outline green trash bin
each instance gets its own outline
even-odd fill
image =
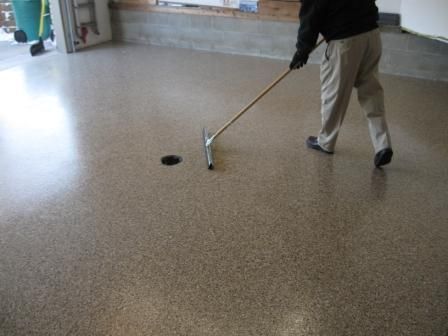
[[[19,36],[23,39],[23,31],[25,34],[25,39],[18,42],[27,42],[34,41],[39,39],[39,30],[41,11],[41,0],[12,0],[12,3],[16,24],[19,30],[15,35]],[[45,1],[45,10],[43,36],[42,35],[43,40],[47,39],[50,35],[51,29],[51,18],[49,14],[49,5],[48,1]]]

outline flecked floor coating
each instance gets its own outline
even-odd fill
[[[395,154],[392,164],[383,170],[373,169],[373,153],[364,119],[353,96],[334,156],[327,156],[304,148],[304,139],[319,130],[319,69],[311,65],[291,75],[217,140],[214,149],[217,170],[208,172],[201,142],[202,126],[215,131],[282,71],[287,62],[176,49],[120,44],[112,44],[68,56],[58,55],[0,72],[2,104],[0,111],[0,335],[330,335],[446,335],[448,328],[448,145],[448,84],[382,75]],[[160,157],[175,153],[185,159],[178,166],[162,166]]]
[[[4,70],[32,61],[34,57],[30,56],[30,48],[33,43],[28,43],[24,44],[11,41],[0,41],[0,71]],[[56,54],[55,46],[48,40],[44,42],[45,52],[39,54],[38,57],[41,58],[45,58]],[[51,62],[49,59],[47,62]]]
[[[13,57],[17,57],[23,55],[29,55],[30,51],[29,53],[30,46],[26,44],[15,44],[14,42],[10,41],[0,41],[0,61],[3,61]]]

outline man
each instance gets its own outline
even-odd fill
[[[378,78],[378,66],[382,52],[381,38],[377,23],[378,19],[378,9],[374,0],[301,0],[302,6],[299,14],[300,26],[298,35],[297,50],[290,65],[290,69],[299,69],[307,63],[308,57],[317,41],[319,33],[323,35],[328,44],[321,66],[321,72],[322,128],[317,137],[311,136],[306,140],[307,147],[329,154],[333,154],[338,134],[348,106],[353,86],[357,89],[358,99],[365,113],[368,123],[370,135],[375,151],[374,163],[377,168],[387,164],[391,161],[393,154],[389,132],[385,117],[383,90]]]

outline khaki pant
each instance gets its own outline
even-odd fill
[[[383,90],[378,77],[378,66],[382,52],[381,39],[379,29],[345,39],[331,41],[323,58],[321,69],[322,128],[319,134],[318,139],[319,145],[328,151],[334,151],[335,144],[349,103],[353,87],[357,89],[359,103],[362,107],[368,122],[371,139],[376,152],[391,146],[391,142],[387,124],[385,118],[385,111]]]

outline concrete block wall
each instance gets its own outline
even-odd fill
[[[443,81],[448,81],[448,44],[440,41],[401,32],[394,30],[385,30],[382,32],[383,50],[383,56],[381,66],[381,71],[387,73],[419,78]]]
[[[212,16],[132,11],[120,10],[112,10],[112,22],[113,36],[115,40],[165,46],[186,48],[289,60],[295,51],[295,47],[299,23],[266,21],[216,16]],[[448,81],[448,44],[402,33],[396,29],[383,29],[383,46],[384,50],[381,71],[387,73],[434,80]],[[325,50],[325,46],[321,46],[310,58],[310,63],[319,63]]]
[[[160,45],[230,53],[278,58],[287,58],[294,53],[298,24],[251,20],[245,20],[227,17],[163,13],[149,13],[133,11],[112,10],[112,23],[114,39],[118,40]]]

